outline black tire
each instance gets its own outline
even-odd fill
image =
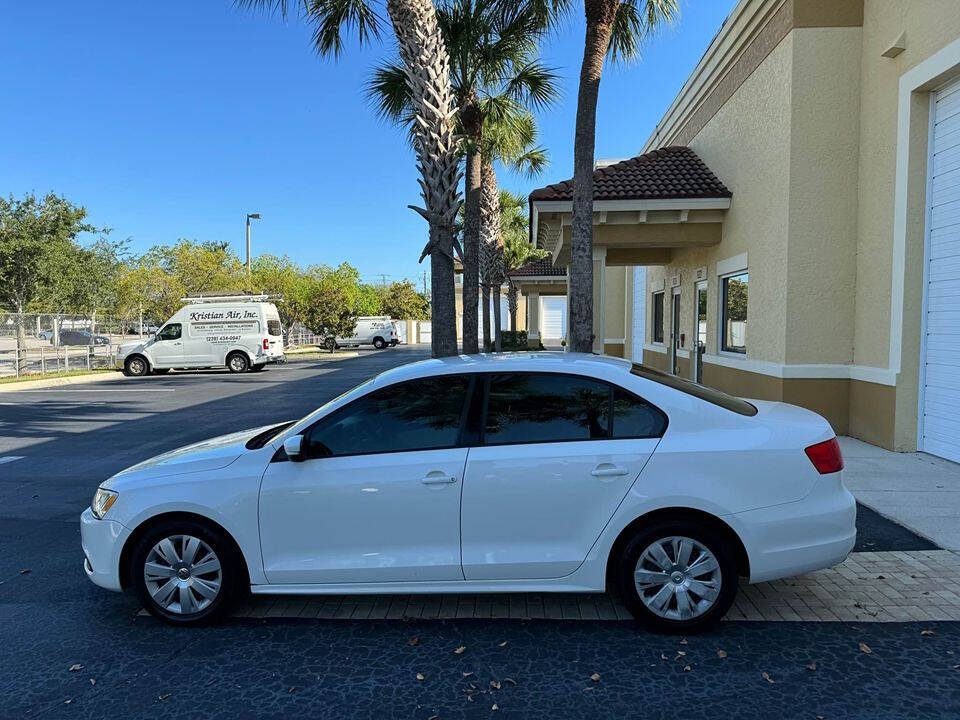
[[[142,377],[150,373],[150,367],[148,361],[141,355],[133,355],[125,359],[123,373],[129,377]]]
[[[233,543],[212,525],[194,519],[174,519],[158,522],[141,536],[130,554],[130,564],[128,571],[137,598],[151,614],[167,623],[182,626],[204,625],[215,621],[229,612],[236,603],[246,597],[249,589],[243,561]],[[169,581],[156,581],[155,591],[161,591],[161,583],[174,582],[171,596],[176,596],[178,601],[171,609],[163,606],[152,596],[145,577],[145,566],[155,546],[166,538],[180,538],[191,537],[200,541],[213,551],[220,567],[220,585],[216,596],[205,606],[195,612],[179,612],[184,592],[189,594],[193,603],[204,602],[204,596],[192,589],[192,583],[199,579],[210,582],[213,574],[200,573],[194,577],[189,574],[186,580],[181,580],[179,576],[171,577]],[[174,547],[184,556],[184,545],[173,542]],[[206,556],[201,548],[196,557],[197,561],[203,560]],[[183,588],[185,584],[190,584],[190,589]]]
[[[160,369],[155,369],[151,372],[156,375],[164,375],[170,372],[171,368],[158,368]]]
[[[336,343],[335,338],[331,337],[326,339],[324,343],[324,347],[332,352],[336,350],[339,347]]]
[[[267,364],[263,363],[261,364],[255,364],[251,366],[250,371],[253,372],[260,372],[264,370]]]
[[[708,525],[681,517],[675,519],[663,518],[639,529],[626,543],[616,560],[615,577],[618,591],[626,607],[643,626],[655,632],[674,634],[694,634],[706,631],[716,626],[732,605],[738,588],[738,576],[735,550],[725,536]],[[719,568],[719,592],[709,607],[691,619],[679,619],[660,616],[645,604],[635,583],[634,577],[641,555],[657,541],[676,537],[690,539],[703,546],[715,559]],[[675,599],[668,599],[664,612],[671,613],[678,609]],[[644,592],[648,598],[656,595],[657,585]],[[694,549],[691,555],[690,564],[695,563],[700,551]],[[694,594],[686,596],[697,601],[698,595]],[[708,602],[702,596],[697,602]]]
[[[387,348],[387,344],[385,340],[381,337],[376,337],[373,341],[373,345],[377,350],[381,350]]]
[[[394,339],[390,341],[390,345],[391,347],[395,347],[399,344],[399,340],[395,339]]]
[[[226,367],[233,373],[243,373],[250,369],[250,363],[248,358],[245,353],[236,351],[229,354],[226,358]]]

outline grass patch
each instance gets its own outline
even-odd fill
[[[24,382],[57,378],[65,378],[106,373],[117,372],[115,368],[100,368],[102,369],[85,370],[75,370],[54,372],[50,372],[42,374],[38,373],[27,374],[19,376],[8,376],[0,377],[0,384],[10,384],[20,382]]]

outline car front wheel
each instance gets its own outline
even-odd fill
[[[124,374],[131,377],[141,377],[147,374],[150,369],[148,363],[142,356],[137,355],[127,359],[124,364]]]
[[[222,534],[199,522],[185,520],[160,523],[142,536],[131,554],[130,576],[139,600],[151,614],[169,623],[180,625],[196,625],[208,623],[223,615],[242,594],[242,572],[233,550]]]
[[[647,628],[658,632],[692,634],[710,629],[720,621],[732,604],[738,588],[738,575],[735,556],[729,542],[711,527],[688,520],[678,519],[657,521],[637,532],[624,547],[619,560],[618,575],[620,594],[629,611]]]

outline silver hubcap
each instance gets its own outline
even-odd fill
[[[130,365],[131,371],[135,374],[141,374],[144,370],[144,363],[140,360],[133,360]]]
[[[244,369],[245,363],[243,359],[238,356],[234,356],[230,362],[231,368],[235,371],[240,371]]]
[[[211,547],[198,538],[188,535],[177,535],[165,538],[153,546],[147,557],[144,567],[144,578],[147,589],[154,601],[163,609],[176,614],[190,614],[202,611],[216,599],[222,584],[222,571],[220,561]]]
[[[649,610],[659,617],[674,620],[689,620],[701,616],[713,606],[719,596],[722,580],[719,564],[713,554],[702,543],[687,537],[676,536],[660,539],[650,544],[640,556],[634,574],[635,586],[642,601]]]

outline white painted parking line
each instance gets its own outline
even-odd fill
[[[23,458],[25,456],[0,456],[0,464],[10,463]]]
[[[30,389],[18,390],[19,393],[79,393],[83,392],[88,393],[98,393],[117,392],[122,393],[126,392],[130,393],[157,392],[175,392],[177,389],[169,388],[149,388],[127,389],[103,388],[91,388],[87,389],[75,388],[68,389],[52,388],[44,388],[40,389]]]

